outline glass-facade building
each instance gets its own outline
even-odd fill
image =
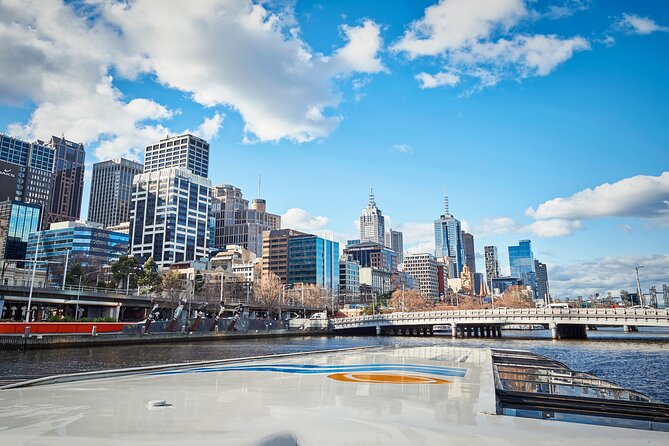
[[[355,303],[360,303],[360,266],[357,262],[350,260],[345,259],[340,259],[339,268],[339,291],[340,301],[342,304]]]
[[[79,219],[83,195],[85,158],[85,149],[83,144],[70,141],[60,137],[52,136],[49,142],[37,141],[45,146],[53,148],[55,154],[54,169],[54,176],[51,191],[50,209],[46,219],[48,224],[64,221],[73,221]]]
[[[19,260],[26,259],[29,235],[40,229],[41,215],[41,206],[37,204],[31,204],[12,200],[0,202],[0,260]]]
[[[530,240],[520,240],[518,246],[509,246],[508,248],[510,269],[511,276],[520,279],[525,286],[531,286],[535,292],[536,296],[536,275],[534,258]]]
[[[298,283],[315,284],[323,288],[339,291],[339,243],[313,235],[292,236],[288,241],[288,284],[294,284]]]
[[[458,278],[461,274],[464,262],[464,249],[462,241],[462,234],[460,221],[449,214],[440,216],[440,218],[434,222],[435,236],[435,244],[436,248],[435,253],[436,258],[449,257],[451,260],[449,264],[449,278]]]
[[[127,255],[128,249],[128,234],[106,230],[101,225],[79,221],[68,221],[52,224],[51,229],[41,231],[41,234],[33,233],[29,235],[27,258],[34,259],[39,234],[39,250],[36,259],[41,262],[58,263],[64,263],[68,250],[70,262],[77,262],[87,265],[108,265],[115,262],[121,257]],[[37,268],[44,269],[46,265],[39,263]]]
[[[197,260],[208,259],[210,234],[211,182],[206,178],[196,175],[184,168],[170,168],[153,172],[136,175],[133,181],[133,193],[130,226],[130,254],[145,260],[152,257],[162,270],[172,263]]]

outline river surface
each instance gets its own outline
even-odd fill
[[[503,330],[503,338],[461,338],[453,339],[449,336],[417,337],[320,337],[249,339],[237,339],[208,342],[38,350],[29,350],[25,352],[0,351],[0,377],[4,380],[25,379],[56,374],[161,364],[223,359],[362,346],[402,346],[445,345],[526,350],[558,360],[575,370],[589,373],[627,388],[639,391],[658,401],[669,403],[669,330],[642,328],[638,333],[623,333],[620,328],[589,331],[587,340],[551,340],[548,330],[525,331]]]

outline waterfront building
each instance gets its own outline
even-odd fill
[[[372,267],[361,267],[359,272],[360,282],[361,286],[366,285],[371,293],[377,295],[389,293],[393,290],[393,279],[392,274],[388,271]]]
[[[360,303],[360,265],[358,262],[342,257],[339,262],[339,293],[340,303],[344,305],[349,304]]]
[[[360,243],[369,242],[384,245],[385,226],[384,217],[381,210],[376,206],[373,190],[370,193],[368,207],[362,211],[360,218]]]
[[[398,263],[402,263],[404,258],[403,247],[403,233],[399,231],[388,229],[385,233],[385,246],[395,251],[398,255]]]
[[[59,263],[64,264],[69,251],[69,264],[79,263],[86,265],[108,265],[113,263],[128,253],[129,235],[107,230],[100,224],[83,221],[65,221],[51,224],[50,229],[31,233],[28,240],[27,259],[34,259],[39,237],[39,250],[37,254],[37,261],[46,263],[38,263],[37,267],[43,269]]]
[[[464,263],[468,266],[469,270],[472,274],[476,273],[476,260],[475,253],[474,238],[472,234],[462,231],[462,240],[464,256]]]
[[[493,246],[484,246],[484,254],[486,274],[487,282],[489,290],[491,291],[493,290],[492,283],[492,279],[500,276],[500,267],[498,255],[497,251],[497,247]]]
[[[339,246],[338,242],[309,234],[294,235],[288,239],[288,254],[287,263],[288,269],[287,284],[315,284],[324,289],[332,290],[336,293],[339,289]]]
[[[0,201],[0,260],[21,260],[26,259],[29,234],[39,230],[41,221],[41,205],[33,203],[25,203],[14,200]],[[23,267],[23,262],[19,262],[19,266]]]
[[[48,142],[38,141],[38,143],[53,149],[55,154],[54,167],[54,175],[51,189],[50,208],[46,219],[48,224],[64,221],[70,221],[79,220],[83,196],[85,159],[85,149],[83,144],[67,140],[63,137],[52,136]]]
[[[302,232],[290,229],[278,229],[276,230],[269,230],[263,231],[262,240],[262,275],[273,274],[278,276],[282,283],[288,284],[288,245],[290,238],[295,236],[308,235]]]
[[[227,245],[224,251],[219,251],[215,256],[210,259],[210,266],[214,269],[230,272],[237,275],[241,279],[246,282],[252,282],[256,279],[259,268],[260,260],[254,252],[245,249],[241,246],[237,245]]]
[[[435,235],[435,244],[436,248],[435,253],[435,257],[450,257],[451,261],[449,265],[449,278],[456,278],[460,276],[464,262],[464,251],[463,247],[461,225],[460,221],[450,214],[448,197],[444,196],[444,214],[438,219],[434,221]]]
[[[143,165],[123,158],[116,159],[100,162],[93,164],[89,204],[88,215],[88,221],[99,223],[106,227],[115,226],[129,221],[134,176],[142,173]]]
[[[437,263],[435,257],[428,253],[418,253],[416,254],[410,254],[405,257],[404,266],[404,270],[412,276],[413,280],[417,283],[421,294],[427,297],[435,300],[439,298],[439,288],[437,268]]]
[[[517,246],[509,246],[508,249],[509,255],[510,273],[512,277],[516,277],[521,280],[523,285],[532,287],[536,296],[537,285],[534,258],[530,240],[520,240]]]
[[[549,288],[548,279],[547,268],[546,264],[539,261],[535,259],[534,261],[536,277],[537,289],[536,299],[539,299],[547,303],[550,303]]]
[[[162,271],[171,263],[207,259],[209,254],[210,223],[209,218],[211,203],[210,191],[211,183],[208,179],[194,174],[185,168],[176,167],[136,175],[133,181],[133,188],[130,229],[130,254],[144,260],[152,257]]]
[[[191,134],[183,134],[172,137],[168,137],[157,142],[146,146],[144,165],[144,173],[156,172],[163,169],[177,167],[182,167],[188,169],[194,174],[203,177],[208,177],[209,157],[209,151],[210,147],[208,142]]]
[[[384,270],[393,273],[397,271],[398,265],[398,255],[395,251],[380,244],[371,242],[363,242],[359,244],[349,246],[342,251],[346,257],[358,262],[361,267],[372,267]]]
[[[500,295],[504,293],[506,289],[512,286],[522,285],[522,280],[518,278],[505,276],[499,276],[491,279],[491,293],[496,295]]]
[[[280,229],[281,223],[281,216],[266,212],[266,202],[263,198],[253,200],[250,207],[248,200],[244,199],[240,189],[231,185],[224,184],[212,188],[212,217],[214,221],[214,230],[213,249],[218,250],[232,244],[241,246],[246,249],[255,253],[258,257],[262,256],[262,237],[263,231]]]
[[[49,211],[55,159],[55,149],[38,142],[31,143],[0,133],[0,200],[15,200],[27,203],[35,203],[41,205],[43,221],[40,226],[45,228],[46,220],[45,214]]]

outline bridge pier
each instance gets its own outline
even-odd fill
[[[623,329],[625,333],[634,332],[638,332],[638,328],[637,326],[629,325],[625,325],[624,324]]]
[[[551,334],[552,339],[556,340],[559,339],[587,339],[586,329],[586,325],[570,324],[550,324]]]

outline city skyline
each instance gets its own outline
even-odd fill
[[[527,2],[508,0],[486,17],[476,16],[477,1],[460,11],[459,21],[470,26],[462,36],[432,25],[430,12],[450,13],[454,1],[412,3],[389,9],[373,2],[357,5],[281,4],[250,7],[243,1],[224,2],[226,7],[266,35],[265,47],[279,56],[269,54],[247,33],[239,32],[238,47],[217,49],[202,43],[199,60],[187,59],[195,68],[215,64],[206,58],[242,53],[238,78],[211,65],[218,78],[185,80],[171,69],[186,45],[162,36],[176,55],[164,55],[150,39],[141,42],[141,29],[160,27],[159,11],[141,1],[123,10],[107,3],[90,9],[56,2],[32,7],[6,1],[2,24],[34,25],[35,35],[7,34],[0,48],[10,50],[20,43],[36,50],[50,38],[52,54],[45,56],[45,66],[54,66],[52,59],[69,66],[28,77],[2,71],[0,86],[0,131],[31,141],[61,135],[86,147],[87,178],[81,215],[86,216],[92,163],[123,156],[142,161],[144,145],[187,130],[211,143],[210,176],[213,184],[233,184],[254,199],[258,173],[264,178],[261,195],[283,219],[282,225],[315,234],[332,233],[341,244],[358,236],[357,219],[372,185],[387,226],[403,232],[406,252],[434,252],[433,220],[439,216],[444,186],[464,230],[474,235],[478,270],[483,270],[483,245],[497,245],[503,275],[508,274],[506,247],[531,238],[538,258],[548,266],[552,294],[565,297],[597,291],[635,289],[633,266],[645,265],[641,279],[643,288],[669,281],[669,208],[668,136],[663,124],[668,121],[667,60],[655,56],[669,51],[668,8],[644,1],[622,6],[599,2]],[[298,50],[305,50],[315,62],[294,77],[279,70],[269,75],[260,68],[277,66],[279,57],[299,65]],[[304,83],[294,101],[268,100],[257,110],[251,86],[262,93]],[[185,8],[180,15],[186,24],[203,13],[213,16],[220,5],[203,2],[199,12]],[[51,34],[50,21],[62,19],[73,23],[67,41]],[[202,37],[240,31],[221,18]],[[32,73],[39,73],[39,62],[28,58],[10,63]],[[73,83],[82,91],[71,91],[60,83],[74,67],[80,73]],[[434,31],[420,39],[414,31],[422,24]],[[116,26],[126,34],[110,38],[107,23]],[[504,58],[498,51],[502,46],[517,59]],[[236,94],[226,95],[218,88],[231,87]],[[271,17],[277,28],[263,26]],[[298,31],[288,38],[288,28]]]

